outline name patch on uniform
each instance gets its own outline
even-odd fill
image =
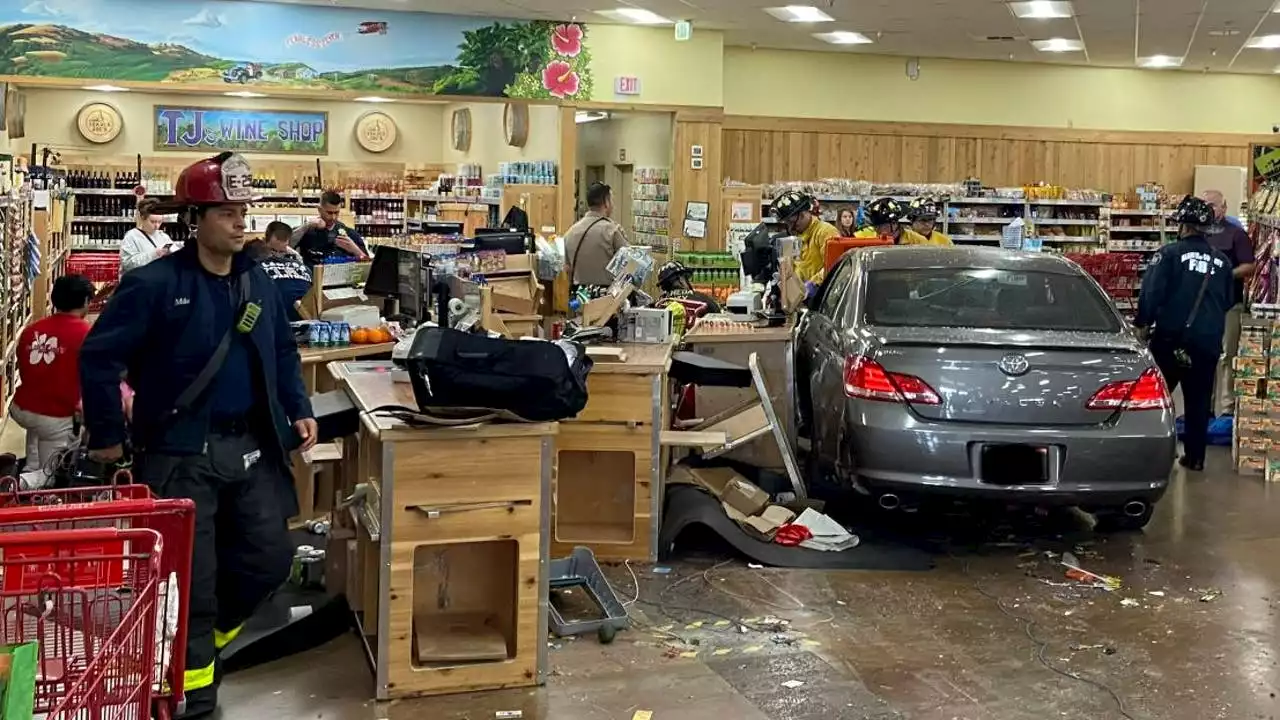
[[[254,466],[258,462],[261,457],[261,450],[255,450],[247,453],[243,456],[244,465],[244,469],[248,470]]]

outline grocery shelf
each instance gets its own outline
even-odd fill
[[[1155,226],[1112,226],[1109,228],[1111,232],[1149,232],[1156,233],[1167,232],[1166,228]]]
[[[1001,242],[1003,236],[995,235],[952,235],[950,237],[953,242]]]
[[[965,217],[967,218],[948,219],[948,224],[1010,224],[1016,219],[1023,219],[1021,218],[979,218]]]
[[[76,252],[96,251],[105,252],[113,252],[119,250],[119,242],[112,244],[84,245],[73,245],[69,247],[69,251]]]
[[[1044,218],[1030,218],[1028,221],[1034,224],[1045,225],[1084,226],[1095,226],[1100,224],[1100,221],[1096,219],[1066,219]]]
[[[501,205],[501,199],[487,198],[477,196],[472,196],[462,197],[420,194],[409,194],[402,199],[424,202],[481,204],[498,206]]]
[[[1028,204],[1035,205],[1060,206],[1073,206],[1102,207],[1105,203],[1100,200],[1077,200],[1055,199],[1047,199],[1043,200],[1034,200],[1028,201]]]
[[[1038,236],[1034,238],[1043,242],[1066,243],[1095,244],[1099,242],[1099,237],[1095,236]]]
[[[1126,209],[1121,209],[1111,208],[1110,213],[1114,216],[1118,215],[1125,216],[1160,216],[1172,212],[1167,210],[1148,210]]]
[[[134,224],[136,220],[132,217],[91,216],[72,216],[71,223],[115,223]]]
[[[1026,205],[1028,201],[1024,198],[979,198],[961,197],[959,198],[951,198],[948,200],[949,204],[976,204],[999,205]]]
[[[107,188],[69,188],[68,192],[73,195],[113,196],[131,196],[136,195],[132,189]]]

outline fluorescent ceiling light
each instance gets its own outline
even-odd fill
[[[1074,16],[1073,8],[1070,2],[1058,0],[1031,0],[1018,2],[1009,2],[1008,7],[1015,16],[1022,19],[1046,19],[1069,18]]]
[[[838,45],[849,45],[870,44],[874,42],[871,39],[861,33],[848,31],[835,31],[824,33],[816,33],[812,36],[828,43]]]
[[[1165,55],[1155,55],[1139,58],[1138,63],[1140,67],[1147,68],[1171,68],[1180,67],[1183,63],[1183,58]]]
[[[1280,49],[1280,34],[1272,34],[1270,35],[1256,36],[1247,41],[1246,47],[1256,49]]]
[[[1071,52],[1076,52],[1084,50],[1084,44],[1081,40],[1064,38],[1051,38],[1044,40],[1038,40],[1032,41],[1032,45],[1038,50],[1042,52],[1058,53]]]
[[[607,119],[610,117],[609,113],[600,111],[576,111],[574,118],[576,124],[583,124]]]
[[[100,92],[130,92],[129,88],[106,84],[85,86],[81,89]]]
[[[764,11],[778,19],[786,22],[805,23],[832,22],[833,18],[822,10],[813,6],[792,5],[780,7],[764,8]]]
[[[391,103],[396,101],[393,99],[377,96],[364,96],[353,99],[357,102],[376,103]]]
[[[600,11],[597,13],[616,20],[630,22],[636,24],[648,25],[673,24],[673,21],[659,15],[647,9],[632,7],[624,7],[611,10]]]
[[[256,98],[267,97],[267,94],[244,90],[234,91],[225,92],[224,95],[233,97],[246,98]]]

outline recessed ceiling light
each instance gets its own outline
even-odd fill
[[[645,25],[673,24],[674,22],[647,9],[631,7],[624,7],[611,10],[600,11],[597,13],[616,20]]]
[[[1183,63],[1183,58],[1165,55],[1154,55],[1145,57],[1139,58],[1138,63],[1139,67],[1156,69],[1161,68],[1173,68],[1180,67]]]
[[[246,98],[256,98],[267,97],[267,94],[244,90],[234,91],[225,92],[224,95],[233,97]]]
[[[870,44],[874,41],[862,34],[857,32],[845,31],[835,31],[824,33],[816,33],[812,36],[828,43],[838,45],[849,45]]]
[[[1042,52],[1058,53],[1071,52],[1078,52],[1084,50],[1084,44],[1081,40],[1064,38],[1051,38],[1044,40],[1038,40],[1032,41],[1032,45],[1038,50]]]
[[[792,5],[780,7],[764,8],[764,11],[778,19],[786,22],[805,23],[832,22],[833,18],[822,10],[813,6]]]
[[[81,89],[100,92],[130,92],[129,88],[122,87],[108,84],[100,84],[98,85],[85,86]]]
[[[1247,41],[1246,47],[1256,49],[1280,49],[1280,34],[1274,34],[1254,37]]]
[[[377,96],[364,96],[353,99],[357,102],[376,103],[391,103],[396,101],[394,99]]]
[[[1052,0],[1029,0],[1031,1],[1009,2],[1008,7],[1015,16],[1022,19],[1044,19],[1069,18],[1074,16],[1072,4],[1068,1]]]

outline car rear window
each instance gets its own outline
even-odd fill
[[[959,327],[993,329],[1028,329],[1091,332],[1117,332],[1121,327],[1105,296],[1085,277],[1033,271],[1015,271],[984,268],[919,268],[872,270],[868,277],[865,308],[866,321],[871,324],[894,326]]]

